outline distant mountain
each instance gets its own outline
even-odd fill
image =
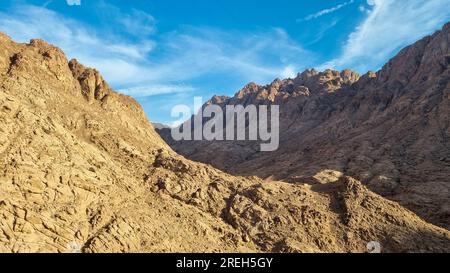
[[[425,219],[443,227],[450,228],[450,37],[450,24],[446,24],[442,30],[405,48],[378,72],[370,72],[362,76],[350,70],[338,71],[328,70],[321,72],[310,70],[305,71],[293,79],[276,80],[265,87],[250,83],[232,97],[213,97],[207,104],[229,105],[270,104],[280,105],[280,148],[274,152],[259,152],[259,143],[252,142],[208,141],[173,141],[168,130],[159,130],[160,134],[174,150],[190,159],[210,164],[224,171],[237,175],[250,175],[295,183],[317,183],[317,179],[328,169],[330,174],[337,171],[356,178],[372,190],[411,209]]]
[[[158,123],[152,122],[152,124],[154,128],[159,130],[164,129],[169,129],[170,127],[170,126],[160,123]]]

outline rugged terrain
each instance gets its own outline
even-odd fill
[[[188,160],[178,155],[161,139],[145,116],[140,106],[131,98],[114,92],[95,69],[86,68],[75,60],[68,61],[61,50],[41,40],[33,40],[27,44],[14,43],[7,35],[0,34],[0,252],[263,252],[367,252],[367,242],[380,241],[383,252],[450,252],[450,232],[426,222],[405,208],[372,192],[356,180],[338,173],[325,172],[314,181],[308,180],[289,183],[274,181],[264,181],[257,177],[240,177],[229,175],[210,166]]]
[[[164,139],[179,153],[193,160],[204,162],[235,175],[253,175],[263,178],[296,183],[317,177],[327,169],[331,174],[337,171],[358,179],[369,188],[387,198],[396,201],[415,212],[428,221],[450,229],[450,24],[446,24],[441,31],[427,37],[404,49],[378,72],[370,72],[362,76],[350,70],[338,71],[328,70],[321,72],[308,70],[291,79],[277,80],[266,86],[249,83],[233,97],[213,97],[207,104],[231,105],[268,104],[280,105],[280,148],[274,152],[259,152],[259,142],[190,141],[174,142],[170,136],[170,128],[158,130]]]

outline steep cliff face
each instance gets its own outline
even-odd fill
[[[140,106],[131,98],[114,92],[97,71],[85,67],[74,60],[68,62],[62,51],[40,40],[33,40],[28,44],[17,44],[1,33],[0,42],[0,252],[68,252],[73,251],[96,252],[220,252],[274,251],[285,252],[364,252],[369,241],[379,241],[386,252],[410,251],[449,252],[450,232],[427,223],[408,210],[369,191],[357,181],[337,173],[325,174],[317,179],[317,184],[290,184],[276,181],[265,182],[255,176],[247,178],[231,176],[206,165],[189,161],[173,152],[155,131],[146,118]]]
[[[324,170],[335,170],[359,179],[372,190],[411,209],[424,218],[446,228],[450,227],[450,39],[450,24],[446,24],[442,30],[404,49],[378,72],[370,72],[360,77],[349,69],[341,72],[329,70],[322,72],[308,70],[298,75],[295,79],[277,80],[268,86],[247,85],[232,98],[216,97],[209,102],[224,106],[228,104],[280,104],[280,147],[276,152],[259,153],[259,143],[249,142],[173,142],[168,129],[163,129],[159,132],[175,150],[191,159],[207,163],[231,173],[241,175],[256,175],[260,177],[295,182],[302,181]]]

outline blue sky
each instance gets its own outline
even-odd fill
[[[438,29],[450,19],[450,0],[235,0],[75,0],[0,0],[0,30],[18,41],[25,42],[32,38],[42,38],[62,48],[70,58],[76,58],[86,65],[98,68],[114,89],[134,97],[142,104],[151,121],[167,123],[176,119],[170,117],[171,108],[178,103],[192,105],[194,96],[202,96],[205,101],[215,94],[232,95],[248,82],[268,83],[277,78],[294,77],[296,73],[312,67],[319,69],[331,68],[338,69],[350,68],[362,73],[371,70],[377,70],[401,48]]]

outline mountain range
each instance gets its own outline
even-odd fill
[[[264,154],[254,153],[252,143],[228,143],[222,147],[216,143],[166,143],[147,119],[142,108],[133,98],[115,92],[97,70],[86,67],[75,60],[68,60],[62,50],[39,39],[17,44],[3,33],[0,37],[0,252],[367,252],[369,243],[375,241],[381,244],[383,252],[450,252],[450,234],[444,212],[448,203],[449,151],[448,147],[449,49],[450,34],[448,24],[442,31],[404,50],[380,71],[360,77],[355,72],[307,71],[295,79],[276,81],[268,86],[249,85],[233,98],[214,97],[210,103],[281,103],[281,146],[277,152]],[[190,158],[209,163],[198,163],[178,154],[174,150]]]
[[[228,105],[280,105],[280,148],[274,152],[259,152],[259,143],[252,141],[172,141],[169,128],[159,129],[160,134],[174,150],[190,159],[206,163],[234,175],[254,175],[266,180],[281,180],[292,183],[302,183],[306,180],[313,184],[324,183],[320,178],[335,179],[343,174],[356,178],[373,191],[410,209],[428,221],[446,228],[450,226],[450,24],[446,24],[441,30],[403,49],[378,72],[370,72],[361,76],[350,70],[339,71],[327,70],[320,72],[313,69],[304,71],[294,78],[281,80],[277,79],[270,84],[261,86],[251,82],[232,97],[215,96],[205,104],[217,104],[224,108]]]

